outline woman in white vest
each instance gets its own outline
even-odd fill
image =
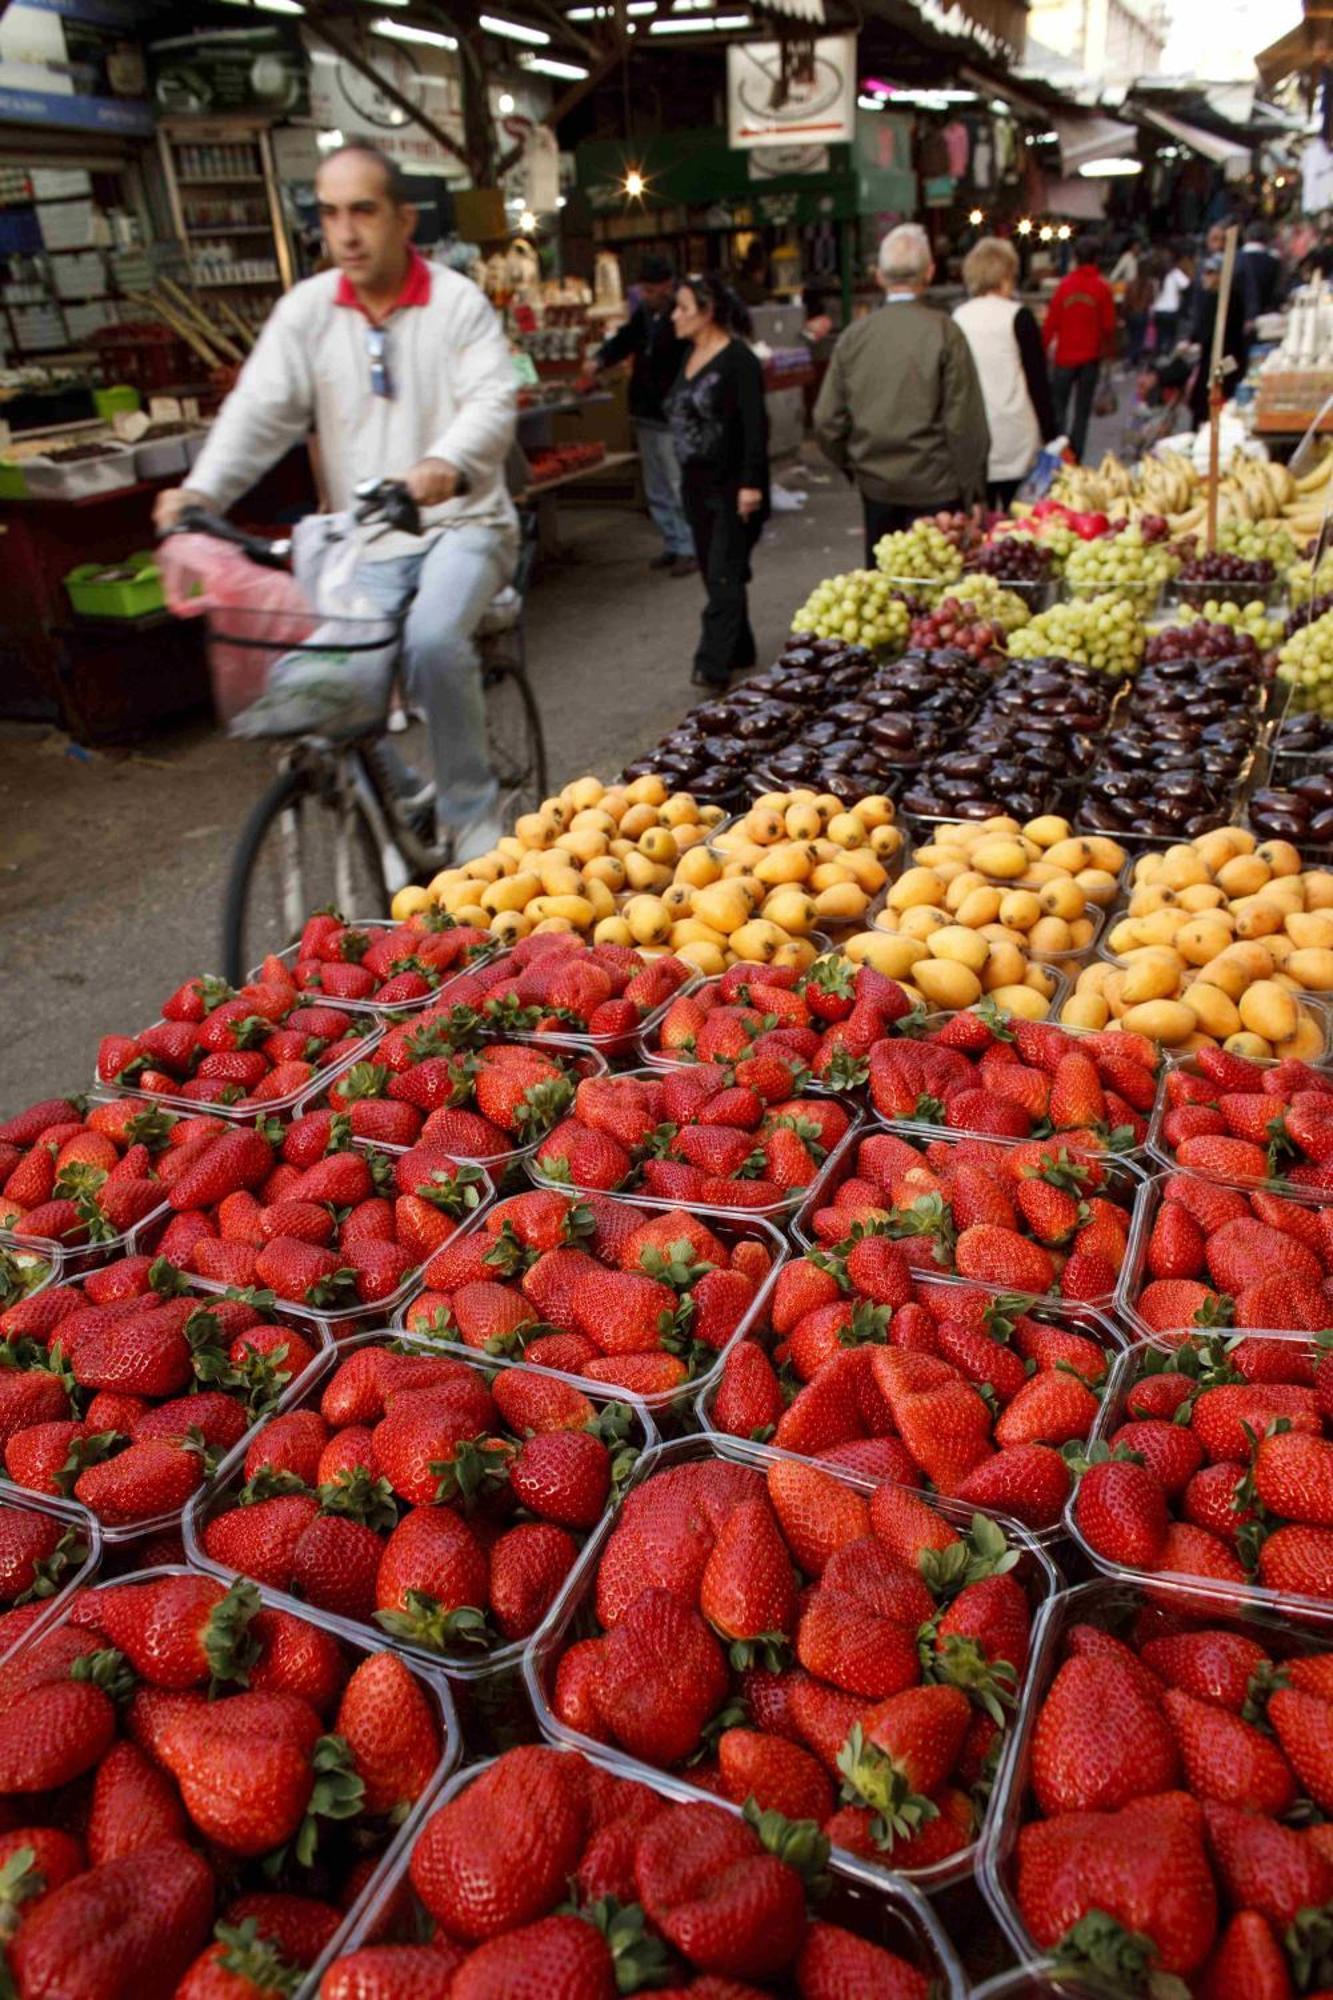
[[[980,239],[963,262],[962,275],[970,297],[953,315],[968,343],[980,378],[991,440],[987,471],[989,505],[998,511],[1007,508],[1035,460],[1041,445],[1056,434],[1042,335],[1033,314],[1013,297],[1019,274],[1019,257],[1009,242],[994,236]]]

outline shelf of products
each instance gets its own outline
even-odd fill
[[[159,148],[176,232],[184,251],[192,284],[200,291],[250,292],[253,296],[237,305],[248,322],[258,324],[271,308],[274,293],[289,288],[294,277],[291,251],[283,221],[268,129],[259,121],[239,119],[206,124],[182,121],[166,124],[159,129]]]

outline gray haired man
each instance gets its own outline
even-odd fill
[[[978,375],[965,337],[950,318],[923,303],[935,269],[928,239],[920,225],[903,224],[888,233],[880,245],[877,278],[885,295],[882,308],[852,323],[838,339],[814,412],[815,431],[825,455],[858,485],[864,509],[867,563],[873,565],[875,545],[883,535],[901,529],[923,513],[959,510],[984,499],[990,438]]]

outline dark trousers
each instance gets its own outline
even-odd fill
[[[1159,360],[1167,359],[1173,351],[1178,338],[1180,313],[1162,311],[1151,314],[1154,334],[1154,353]]]
[[[1054,416],[1058,431],[1068,434],[1077,460],[1082,460],[1086,449],[1087,436],[1101,364],[1094,360],[1071,367],[1056,365],[1051,369],[1051,390]],[[1072,423],[1069,418],[1071,395],[1073,403]]]
[[[962,500],[950,499],[932,503],[918,503],[907,505],[881,502],[862,494],[865,531],[866,563],[867,568],[876,568],[875,545],[884,536],[905,529],[924,514],[962,511]]]
[[[987,491],[987,505],[990,510],[997,512],[1006,512],[1011,505],[1023,481],[1019,478],[988,482]]]
[[[1149,314],[1145,311],[1125,313],[1127,360],[1131,367],[1137,367],[1143,355],[1147,333]]]
[[[694,662],[694,676],[715,685],[725,685],[730,674],[753,667],[758,654],[748,614],[747,587],[750,577],[750,554],[762,529],[764,511],[743,521],[737,510],[738,487],[708,487],[690,479],[687,469],[682,482],[682,502],[689,523],[707,595]]]

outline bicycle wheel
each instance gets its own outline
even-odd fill
[[[386,913],[386,895],[378,842],[355,788],[345,783],[343,766],[295,764],[282,771],[252,809],[237,846],[228,882],[223,927],[223,972],[235,986],[268,954],[282,952],[298,941],[305,919],[319,908],[334,907],[353,917]]]
[[[513,665],[491,664],[482,671],[489,760],[499,786],[497,809],[507,829],[520,815],[537,809],[547,794],[546,750],[539,709],[525,674]]]

